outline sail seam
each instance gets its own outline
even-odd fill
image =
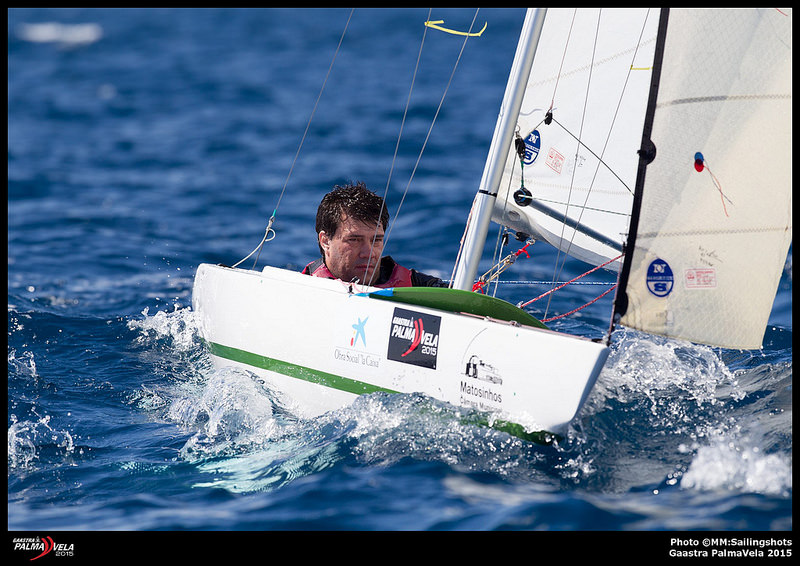
[[[686,104],[691,104],[707,102],[736,101],[741,100],[783,100],[792,98],[792,94],[766,94],[762,95],[752,94],[747,94],[743,95],[723,95],[687,98],[657,103],[657,108]]]
[[[572,208],[576,208],[609,214],[613,214],[623,216],[630,216],[630,212],[616,211],[604,208],[589,206],[550,199],[538,198],[538,202],[544,202],[556,205],[568,206]],[[609,193],[614,194],[613,192],[609,191]]]
[[[654,42],[656,38],[652,38],[641,42],[636,46],[614,54],[597,61],[589,65],[584,65],[565,72],[561,72],[557,75],[552,76],[541,80],[529,83],[529,88],[542,86],[558,80],[567,77],[583,72],[590,67],[597,68],[625,56],[638,49]],[[642,70],[639,68],[631,68],[634,70]]]
[[[720,235],[743,234],[778,232],[784,232],[791,229],[791,225],[785,226],[760,227],[750,228],[744,228],[732,230],[702,230],[684,231],[660,232],[638,233],[636,238],[640,239],[643,238],[692,236],[701,235]]]

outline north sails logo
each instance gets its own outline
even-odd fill
[[[538,156],[540,151],[541,144],[539,130],[533,130],[524,140],[525,149],[524,156],[524,165],[532,165]]]
[[[393,360],[428,368],[435,369],[438,355],[440,321],[440,317],[416,312],[400,308],[395,308],[390,331],[387,358]]]

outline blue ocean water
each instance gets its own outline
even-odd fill
[[[256,247],[281,194],[273,239],[259,255],[259,264],[298,269],[318,255],[313,228],[317,203],[334,184],[357,179],[387,196],[393,213],[400,207],[386,250],[402,263],[448,279],[489,145],[524,12],[520,9],[481,9],[474,24],[488,29],[462,49],[463,37],[428,31],[406,120],[404,113],[428,9],[356,9],[321,98],[315,105],[350,9],[42,9],[8,9],[8,527],[10,531],[264,531],[289,530],[784,531],[792,529],[792,268],[790,251],[762,351],[727,351],[650,337],[623,329],[615,331],[610,361],[568,436],[552,448],[534,445],[500,432],[458,423],[449,407],[421,395],[365,396],[348,408],[305,421],[279,406],[273,393],[245,372],[214,370],[199,338],[191,309],[192,275],[201,262],[233,264]],[[590,337],[600,337],[608,328],[609,297],[553,324]],[[537,243],[530,258],[516,262],[510,280],[549,280],[553,252]],[[550,316],[586,303],[608,287],[583,284],[555,294],[548,307]],[[475,9],[439,9],[429,16],[456,30],[469,30]],[[538,286],[502,285],[497,295],[516,303],[543,292]],[[576,261],[560,275],[566,280],[587,269]]]

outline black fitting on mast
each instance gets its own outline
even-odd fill
[[[514,140],[516,152],[520,159],[524,159],[525,153],[525,145],[524,141],[518,133],[517,133]]]
[[[524,176],[522,172],[524,169],[524,161],[526,149],[525,143],[524,141],[517,131],[514,138],[515,149],[520,161],[521,172],[520,175],[520,187],[513,195],[514,200],[517,205],[523,207],[529,205],[532,201],[532,194],[524,185]]]

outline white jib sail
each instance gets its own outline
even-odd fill
[[[657,153],[646,169],[641,208],[627,287],[628,307],[620,323],[648,332],[731,348],[760,348],[792,236],[791,190],[792,124],[792,18],[790,9],[670,9],[651,138]]]
[[[597,265],[619,256],[628,231],[644,120],[647,103],[659,17],[658,9],[548,9],[518,121],[518,134],[526,142],[523,167],[514,148],[509,153],[492,218],[495,222],[544,240],[575,258]],[[513,195],[521,188],[521,177],[532,198],[528,204],[517,204]],[[551,109],[553,118],[548,125],[544,120]],[[609,269],[619,269],[618,261],[608,265]]]

